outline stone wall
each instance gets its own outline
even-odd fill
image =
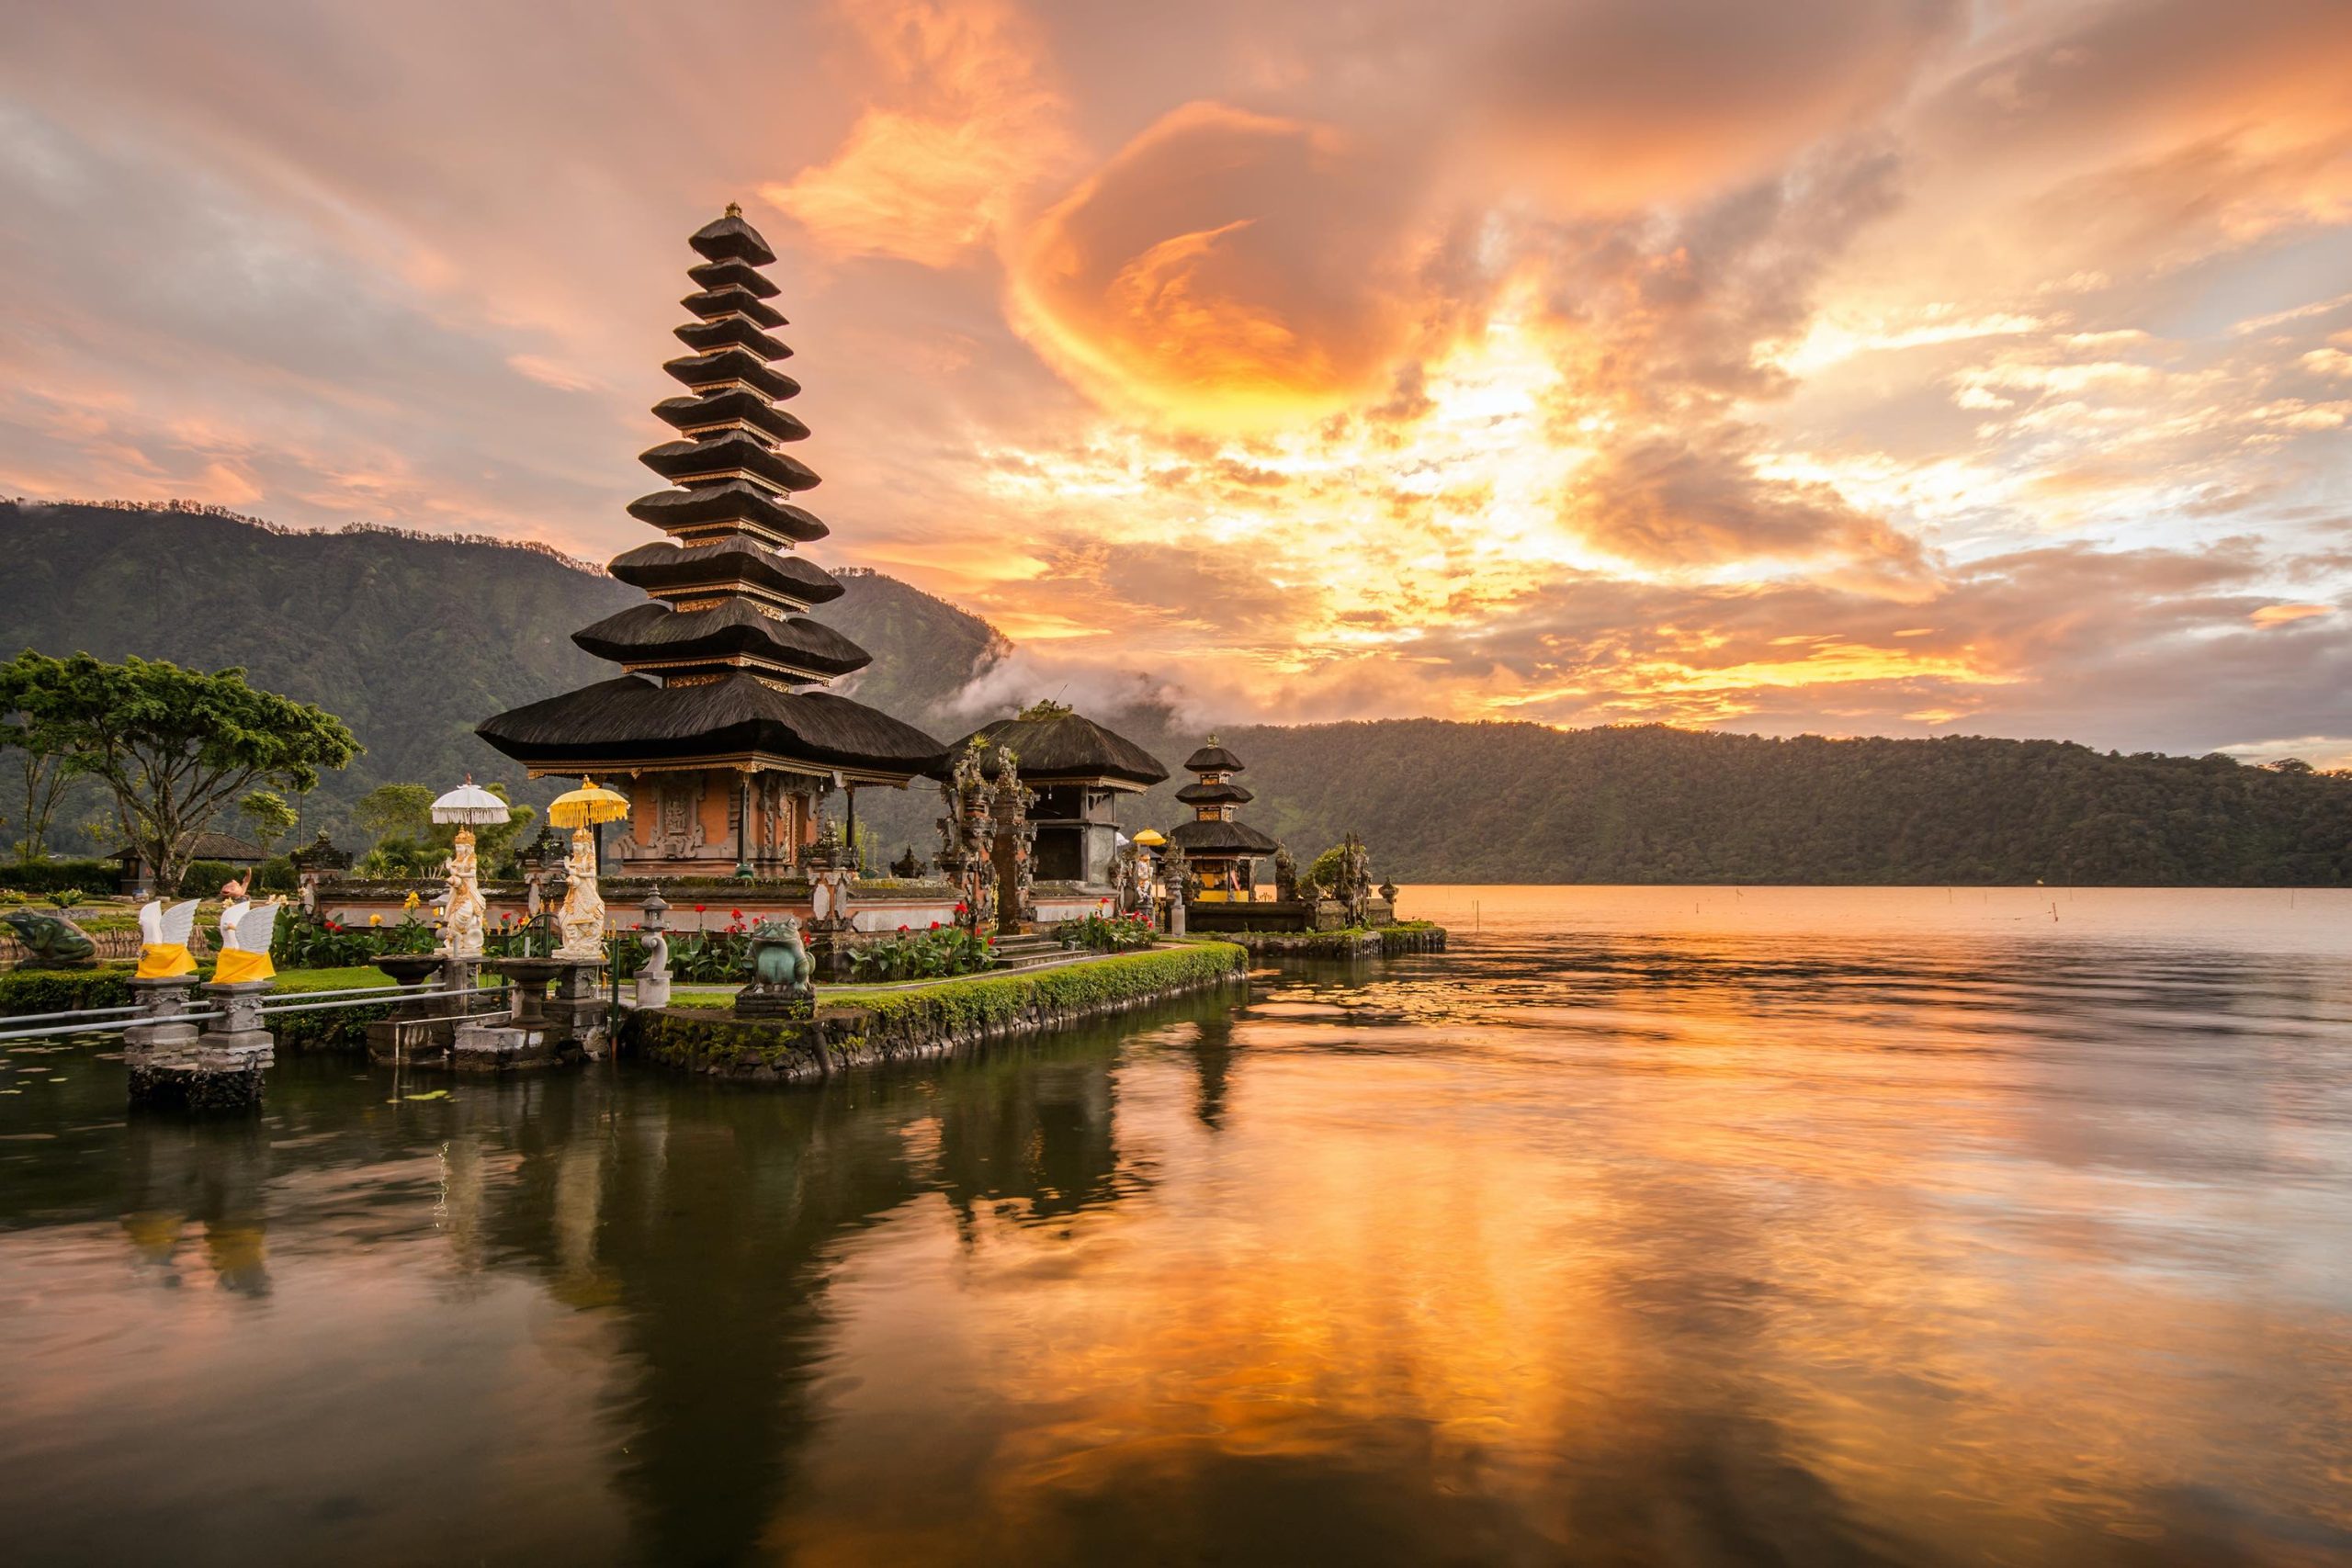
[[[783,1083],[811,1081],[859,1066],[936,1057],[987,1042],[1027,1037],[1189,993],[1245,983],[1245,952],[1231,942],[1204,942],[1114,956],[1029,974],[979,976],[903,991],[821,993],[820,1016],[806,1021],[741,1020],[720,1009],[678,1007],[631,1013],[623,1026],[621,1053],[659,1066],[746,1081]]]

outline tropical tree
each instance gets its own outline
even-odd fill
[[[51,822],[74,773],[70,754],[71,732],[51,707],[54,689],[40,679],[46,667],[54,663],[29,650],[0,667],[0,743],[15,752],[15,766],[21,790],[21,836],[16,840],[20,861],[28,862],[42,856]]]
[[[257,789],[247,794],[240,803],[239,809],[255,840],[266,853],[272,852],[276,844],[299,826],[299,817],[294,807],[276,790]]]
[[[132,656],[118,666],[81,653],[61,660],[29,652],[13,663],[74,772],[94,778],[110,793],[128,843],[154,868],[158,887],[178,886],[189,838],[240,795],[258,785],[302,791],[315,786],[320,770],[347,766],[361,748],[341,720],[317,707],[250,686],[239,667],[209,673]]]
[[[432,822],[430,809],[435,792],[423,784],[396,783],[377,786],[353,807],[353,820],[360,829],[373,835],[374,843],[358,863],[362,874],[372,876],[418,876],[433,874],[453,848],[456,826]],[[532,807],[514,807],[508,823],[476,828],[477,853],[485,870],[498,865],[537,815]],[[503,801],[510,798],[505,785],[494,783],[484,787]]]

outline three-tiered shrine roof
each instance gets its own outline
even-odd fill
[[[1244,765],[1234,752],[1213,740],[1197,750],[1184,761],[1183,766],[1186,771],[1196,773],[1231,773],[1242,771]]]

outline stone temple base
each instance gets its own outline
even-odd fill
[[[448,1064],[455,1070],[464,1072],[497,1072],[548,1066],[557,1061],[560,1055],[557,1032],[544,1027],[496,1026],[469,1022],[458,1025]]]

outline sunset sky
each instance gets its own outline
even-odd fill
[[[656,442],[690,231],[733,198],[774,244],[829,539],[816,558],[888,570],[990,618],[1022,649],[977,704],[1063,688],[1082,704],[1160,689],[1205,718],[1510,717],[1571,726],[1650,718],[1770,733],[2058,735],[2121,749],[2352,757],[2352,6],[2341,0],[1476,0],[1348,3],[869,0],[659,6],[0,0],[0,491],[40,498],[194,498],[299,526],[364,521],[541,540],[599,560],[648,536],[620,506],[655,484],[633,456]]]

